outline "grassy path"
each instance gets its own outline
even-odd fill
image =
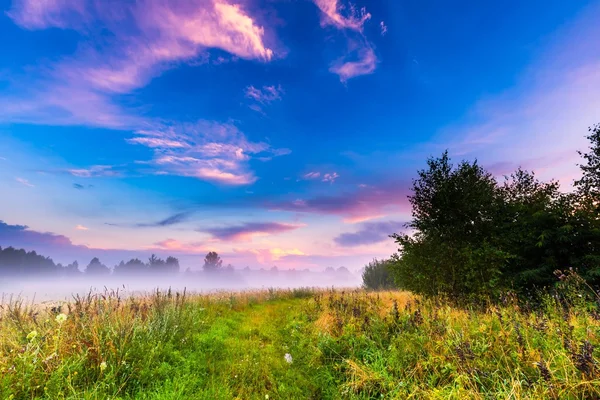
[[[214,319],[208,328],[194,334],[193,339],[195,344],[191,353],[187,354],[184,363],[172,377],[160,382],[142,398],[149,399],[262,399],[289,398],[309,399],[314,389],[305,368],[298,368],[303,357],[296,356],[290,365],[283,356],[298,348],[289,332],[302,322],[302,299],[286,299],[251,305],[240,311],[225,312],[220,315],[214,315]]]

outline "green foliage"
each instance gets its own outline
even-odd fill
[[[530,294],[554,285],[553,270],[574,267],[591,285],[600,283],[600,125],[590,129],[591,152],[582,155],[587,164],[581,165],[583,176],[575,185],[577,190],[573,193],[561,193],[559,182],[540,182],[533,173],[519,168],[501,184],[475,162],[471,163],[464,161],[454,168],[446,152],[439,158],[428,160],[428,168],[418,172],[418,179],[413,182],[413,194],[409,197],[413,210],[413,219],[407,226],[413,235],[399,234],[393,235],[400,248],[398,254],[393,257],[392,270],[399,285],[414,292],[431,296],[442,294],[461,300],[493,299],[506,290],[515,290],[521,294]]]
[[[374,290],[388,290],[395,287],[394,280],[390,268],[390,260],[379,260],[375,259],[366,265],[362,275],[363,285],[364,288]]]

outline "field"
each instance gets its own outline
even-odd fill
[[[45,308],[14,302],[2,305],[0,325],[0,398],[5,399],[280,399],[411,399],[567,399],[600,398],[600,375],[597,349],[600,342],[600,318],[590,304],[548,299],[535,311],[521,308],[508,296],[500,307],[456,308],[441,299],[422,300],[406,292],[324,291],[298,289],[200,295],[170,292],[125,299],[117,292],[89,295],[59,307]]]

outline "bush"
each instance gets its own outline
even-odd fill
[[[388,260],[379,260],[375,259],[368,264],[367,264],[362,275],[363,283],[363,288],[374,290],[383,290],[395,288],[394,280],[389,267],[391,262]]]

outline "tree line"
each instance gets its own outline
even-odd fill
[[[412,208],[412,220],[405,226],[409,232],[391,234],[400,249],[388,260],[384,260],[365,270],[364,281],[366,287],[375,287],[369,283],[375,276],[384,277],[385,283],[426,295],[445,295],[459,299],[490,298],[509,290],[522,294],[531,294],[553,286],[557,280],[553,272],[572,268],[591,285],[600,285],[600,124],[589,129],[589,152],[578,152],[583,161],[579,165],[582,177],[574,182],[572,192],[562,192],[558,181],[542,182],[532,172],[519,168],[500,182],[476,161],[463,161],[454,166],[446,150],[440,157],[428,159],[426,169],[420,170],[412,185],[412,193],[409,197]]]
[[[94,257],[82,271],[77,261],[67,265],[57,264],[49,257],[42,256],[35,251],[28,251],[11,247],[0,248],[0,276],[28,277],[33,276],[66,276],[70,277],[84,275],[98,276],[117,275],[127,275],[161,273],[178,273],[180,270],[179,259],[169,256],[165,260],[153,254],[146,263],[135,258],[126,262],[122,261],[111,269],[101,262],[99,258]]]

